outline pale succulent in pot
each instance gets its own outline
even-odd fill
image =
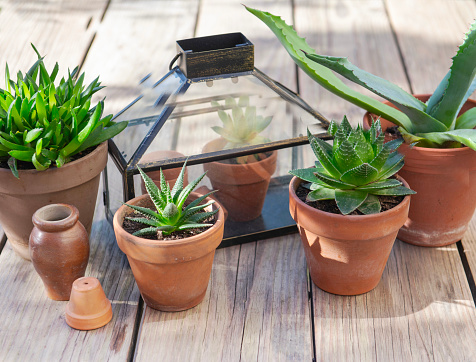
[[[306,186],[311,190],[307,196],[308,201],[335,199],[337,206],[342,214],[346,215],[357,209],[364,214],[380,213],[381,207],[378,195],[401,196],[416,193],[401,184],[396,178],[388,179],[402,168],[404,163],[403,155],[395,151],[404,140],[398,139],[384,143],[384,134],[381,129],[379,120],[371,125],[370,130],[364,130],[359,126],[353,129],[345,116],[339,127],[333,120],[329,127],[328,132],[334,137],[333,146],[315,137],[308,131],[309,142],[318,160],[314,168],[300,169],[290,171],[291,174],[312,184]]]

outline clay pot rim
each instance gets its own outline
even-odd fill
[[[39,209],[33,214],[32,219],[33,224],[42,230],[49,231],[62,231],[67,229],[73,226],[79,219],[79,212],[77,208],[73,205],[61,203],[56,203],[54,204],[49,204],[44,206]],[[47,220],[41,217],[40,218],[41,214],[47,210],[47,209],[58,208],[66,209],[69,211],[69,215],[61,219],[57,220]]]
[[[379,218],[384,217],[389,217],[393,215],[398,214],[402,208],[405,208],[410,201],[410,195],[406,195],[402,201],[396,206],[390,209],[376,214],[360,215],[346,215],[330,213],[310,206],[306,204],[302,201],[297,196],[295,191],[300,184],[305,181],[300,179],[295,175],[290,182],[289,187],[289,191],[296,203],[301,207],[309,211],[315,212],[318,215],[330,217],[334,218],[338,221],[343,221],[345,220],[353,222],[366,221],[371,221],[371,219],[376,219],[373,221],[377,222]],[[401,177],[397,175],[397,179],[403,183],[408,189],[409,187],[408,183]]]
[[[434,148],[414,146],[413,145],[412,150],[429,153],[442,153],[446,152],[449,153],[460,152],[464,152],[472,149],[464,145],[462,148]],[[369,127],[370,116],[374,116],[378,118],[378,116],[368,111],[363,115],[363,124],[364,128]],[[425,98],[429,99],[431,96],[431,94],[413,94],[414,97],[420,99],[421,98]],[[465,102],[474,103],[476,107],[476,100],[469,99]],[[388,105],[392,102],[388,101],[384,101],[383,103]],[[387,121],[391,124],[393,122]],[[409,144],[405,142],[406,145],[410,145]]]
[[[224,225],[224,211],[220,206],[217,214],[217,218],[214,224],[202,233],[178,240],[151,240],[135,236],[127,232],[123,227],[123,221],[126,213],[125,210],[129,207],[126,205],[122,205],[116,212],[113,219],[113,226],[122,233],[127,234],[127,241],[140,246],[149,247],[155,247],[170,248],[184,246],[195,243],[205,238],[210,234],[214,233]],[[144,194],[128,201],[129,203],[134,204],[143,200],[144,199],[150,199],[149,194]],[[201,195],[192,191],[191,195],[199,197]],[[211,197],[207,197],[204,201],[212,201]],[[217,205],[216,201],[213,205]]]

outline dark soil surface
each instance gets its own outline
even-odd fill
[[[311,202],[305,200],[310,190],[300,185],[296,191],[296,194],[301,201],[314,208],[327,212],[337,214],[342,214],[338,208],[335,200],[323,200]],[[381,206],[381,212],[391,209],[399,204],[404,200],[404,196],[388,196],[377,196],[380,202]],[[365,215],[357,210],[355,210],[347,215]]]
[[[83,151],[79,153],[72,156],[69,162],[72,162],[83,157],[87,155],[95,150],[97,146],[92,146],[94,147],[90,147]],[[17,169],[22,170],[35,169],[34,165],[30,162],[18,161],[17,159]],[[8,163],[8,159],[10,156],[6,157],[8,158],[0,158],[0,168],[4,168],[9,169]],[[50,166],[50,168],[54,168],[56,166]]]
[[[211,227],[205,227],[201,228],[198,228],[181,231],[174,232],[173,234],[165,236],[160,232],[156,233],[158,234],[141,236],[141,238],[152,240],[178,240],[197,235],[209,229]],[[150,227],[150,226],[140,223],[126,219],[123,220],[123,225],[124,230],[131,234],[142,229]],[[143,217],[142,215],[131,209],[130,208],[131,212],[126,215],[126,217]],[[205,224],[215,224],[216,220],[216,216],[213,216],[201,223]],[[150,208],[155,211],[158,211],[149,199],[149,203],[141,206]]]
[[[394,126],[386,129],[385,133],[389,134],[392,138],[402,138],[402,134],[398,131],[398,126]]]

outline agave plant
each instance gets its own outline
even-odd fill
[[[342,214],[346,215],[357,209],[364,214],[380,213],[381,207],[378,195],[398,196],[416,193],[407,188],[397,179],[388,179],[403,167],[403,155],[396,151],[403,141],[402,139],[396,139],[384,144],[384,134],[381,130],[380,121],[374,122],[369,130],[363,130],[360,125],[353,129],[345,116],[339,127],[333,120],[330,124],[328,131],[334,137],[333,146],[315,137],[308,131],[309,142],[318,160],[314,168],[300,169],[290,171],[291,174],[311,183],[310,187],[311,191],[307,196],[307,200],[311,201],[335,199],[337,205]]]
[[[280,17],[254,9],[246,8],[265,23],[275,34],[296,63],[315,81],[333,93],[361,107],[398,125],[400,131],[408,143],[418,142],[418,146],[444,148],[465,145],[476,150],[476,130],[472,129],[476,126],[476,107],[457,117],[461,108],[476,88],[476,21],[472,24],[462,44],[453,58],[452,66],[428,101],[423,103],[394,84],[360,69],[344,58],[318,55],[306,42],[304,38],[299,37],[293,28],[285,23]],[[342,82],[332,71],[341,75],[393,103],[399,109],[395,109],[376,100],[351,89]]]
[[[268,127],[272,119],[272,116],[265,117],[256,114],[256,106],[249,105],[249,96],[240,96],[237,102],[232,96],[225,99],[225,107],[231,108],[231,114],[226,113],[218,102],[213,101],[212,106],[219,108],[218,113],[219,117],[223,124],[223,127],[215,126],[211,128],[227,141],[223,149],[228,149],[258,144],[270,141],[263,136],[258,134]],[[248,157],[244,156],[237,159],[239,163],[246,163]]]
[[[218,209],[208,212],[201,211],[215,202],[212,200],[204,204],[200,203],[215,191],[210,192],[185,205],[186,201],[190,194],[204,177],[206,173],[203,174],[184,188],[183,185],[186,161],[172,190],[166,181],[161,169],[160,172],[160,188],[139,168],[140,173],[144,181],[146,189],[157,211],[144,207],[127,204],[126,205],[133,209],[143,216],[139,217],[127,217],[127,219],[150,226],[133,233],[137,236],[152,235],[160,233],[165,236],[177,231],[181,231],[196,228],[200,228],[212,226],[212,224],[202,222],[217,213]]]
[[[62,78],[58,86],[54,84],[59,68],[57,62],[51,73],[48,73],[43,62],[43,58],[32,44],[33,48],[39,58],[25,75],[18,71],[16,83],[10,77],[8,63],[6,67],[6,84],[5,89],[0,89],[0,159],[8,159],[8,163],[14,175],[18,178],[17,160],[32,163],[35,168],[40,171],[47,169],[53,164],[59,167],[70,161],[71,157],[90,147],[95,146],[119,133],[127,126],[127,122],[113,123],[111,114],[101,119],[104,106],[103,100],[91,108],[91,97],[98,91],[103,88],[97,78],[91,83],[87,87],[83,85],[85,76],[83,72],[78,78],[78,67],[68,74],[68,78]]]

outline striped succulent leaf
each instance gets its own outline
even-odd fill
[[[160,232],[165,236],[177,231],[211,226],[212,224],[201,222],[218,213],[218,208],[210,212],[202,211],[215,202],[213,200],[203,204],[202,203],[208,196],[216,191],[213,191],[199,197],[186,205],[185,204],[190,194],[202,180],[206,173],[202,175],[185,187],[183,186],[184,174],[186,165],[186,161],[173,188],[167,183],[161,169],[160,174],[160,188],[145,174],[141,168],[138,168],[150,198],[156,209],[155,211],[148,208],[127,204],[125,204],[137,212],[141,216],[133,217],[126,217],[127,219],[144,224],[149,226],[134,233],[135,236],[152,235]]]
[[[365,130],[358,126],[353,129],[345,116],[340,125],[332,121],[327,131],[334,137],[333,146],[315,137],[308,131],[309,142],[318,160],[314,168],[293,170],[289,173],[311,183],[310,192],[306,198],[310,201],[335,199],[338,207],[342,214],[346,215],[357,209],[365,214],[380,213],[381,207],[376,195],[391,195],[396,196],[412,194],[415,192],[403,186],[397,179],[387,179],[397,172],[403,165],[403,156],[396,151],[403,141],[398,139],[384,144],[383,133],[381,129],[380,121],[374,122],[369,130]]]

